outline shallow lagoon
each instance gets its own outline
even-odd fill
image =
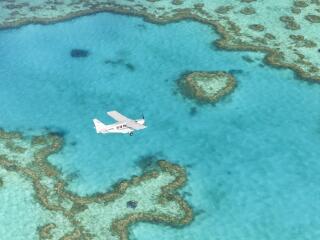
[[[270,68],[261,64],[262,54],[221,51],[213,47],[212,41],[218,37],[210,27],[193,22],[182,22],[159,26],[147,23],[139,18],[109,14],[99,14],[49,26],[32,25],[0,32],[0,102],[0,127],[27,132],[40,131],[48,128],[65,134],[66,145],[61,154],[52,157],[51,161],[60,167],[66,175],[75,176],[70,184],[71,189],[81,194],[105,190],[118,180],[140,172],[136,162],[146,156],[155,155],[186,166],[189,174],[189,182],[182,192],[198,214],[192,224],[182,229],[176,229],[148,224],[140,224],[132,228],[132,237],[141,240],[154,238],[173,239],[265,240],[274,239],[317,239],[320,234],[320,208],[318,202],[320,191],[319,163],[320,149],[320,86],[295,79],[292,71]],[[183,72],[196,71],[237,70],[238,85],[235,91],[214,106],[199,106],[179,95],[175,82]],[[133,118],[140,118],[142,111],[146,118],[148,127],[145,131],[137,132],[133,137],[116,135],[102,136],[95,133],[91,120],[94,116],[105,122],[113,122],[105,116],[105,111],[116,109]],[[70,51],[75,48],[86,49],[91,52],[87,58],[71,58]],[[248,63],[241,56],[251,56],[256,62]],[[8,222],[16,221],[15,217],[5,216]],[[118,65],[109,63],[118,60]]]

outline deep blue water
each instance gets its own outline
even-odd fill
[[[194,208],[197,214],[193,223],[185,228],[179,229],[149,224],[138,224],[132,228],[132,239],[142,240],[153,239],[276,240],[312,240],[320,238],[320,161],[320,86],[296,79],[291,71],[275,69],[261,64],[262,54],[241,52],[229,52],[216,49],[211,42],[219,37],[210,27],[194,22],[182,22],[159,26],[148,23],[139,18],[109,14],[99,14],[49,26],[31,25],[16,29],[0,31],[0,126],[6,129],[28,132],[43,131],[47,128],[64,133],[66,144],[62,152],[50,158],[66,175],[75,173],[79,176],[71,182],[70,188],[80,194],[103,191],[120,179],[141,173],[136,161],[146,156],[153,155],[187,166],[190,181],[181,192],[188,192],[185,197]],[[235,75],[238,81],[236,90],[217,104],[198,106],[192,101],[184,99],[177,91],[176,81],[185,71],[223,71],[239,70]],[[108,124],[112,122],[104,113],[110,110],[117,110],[130,117],[139,119],[144,112],[148,128],[131,137],[124,135],[96,135],[91,119],[97,117]],[[88,49],[91,54],[86,58],[71,58],[70,51],[74,48]],[[256,62],[250,63],[243,60],[241,56],[251,56]],[[110,61],[119,62],[111,65]]]

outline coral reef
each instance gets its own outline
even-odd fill
[[[320,42],[318,31],[320,4],[318,0],[309,0],[301,1],[289,0],[274,2],[248,0],[234,1],[227,4],[223,1],[202,1],[199,3],[190,0],[180,1],[164,0],[165,1],[147,0],[91,1],[75,0],[53,1],[40,0],[33,2],[13,0],[0,1],[0,28],[18,27],[25,24],[34,23],[48,24],[69,19],[74,17],[102,12],[112,12],[124,14],[141,16],[152,22],[161,24],[184,19],[192,19],[213,26],[222,37],[215,44],[222,48],[232,50],[241,50],[260,51],[266,53],[265,62],[276,67],[283,67],[292,69],[302,78],[314,81],[320,81],[320,60],[318,56],[317,44],[308,47],[297,45],[288,39],[291,34],[302,35],[314,43]],[[133,70],[132,66],[128,66],[128,70]]]
[[[17,180],[12,176],[18,177],[23,182],[31,185],[36,205],[43,208],[48,216],[48,221],[37,228],[39,239],[96,239],[125,240],[129,239],[128,226],[140,221],[162,222],[174,226],[180,226],[190,223],[193,217],[192,208],[174,191],[184,185],[186,181],[186,173],[182,167],[163,160],[158,161],[155,167],[146,171],[140,176],[135,176],[130,179],[119,182],[111,192],[99,193],[88,196],[80,196],[67,190],[67,183],[63,179],[59,170],[47,160],[49,156],[59,151],[63,145],[62,137],[54,134],[26,137],[19,133],[0,130],[0,179],[11,183]],[[55,214],[56,218],[51,218],[51,214]]]
[[[217,101],[222,97],[229,93],[235,88],[236,84],[235,78],[229,73],[223,72],[194,72],[185,75],[180,79],[178,80],[178,84],[179,88],[183,95],[190,98],[194,99],[200,103],[213,103]]]

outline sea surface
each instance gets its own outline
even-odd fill
[[[103,13],[51,25],[30,25],[15,29],[0,31],[0,126],[8,130],[19,130],[27,134],[56,131],[65,136],[65,145],[62,151],[48,160],[59,167],[70,180],[69,188],[82,195],[105,191],[118,180],[142,173],[137,163],[142,159],[149,157],[163,158],[187,167],[188,183],[180,192],[193,207],[196,213],[195,220],[188,226],[177,229],[166,226],[142,223],[131,228],[131,239],[147,240],[151,239],[182,240],[312,240],[320,239],[320,86],[296,78],[290,70],[276,69],[263,64],[263,55],[258,53],[224,51],[215,47],[213,41],[219,37],[211,27],[196,22],[185,21],[162,25],[157,25],[145,22],[141,18]],[[235,91],[214,105],[199,105],[180,95],[176,82],[181,75],[189,71],[221,71],[233,72],[238,82]],[[96,135],[91,119],[96,117],[107,124],[113,122],[105,113],[114,109],[132,118],[139,118],[144,114],[148,128],[133,135]],[[24,224],[29,224],[24,217],[31,217],[27,205],[18,207],[19,218],[12,209],[10,216],[0,216],[1,232],[11,231],[16,225],[23,236]],[[75,48],[85,49],[91,52],[87,58],[71,58],[70,51]],[[249,56],[254,62],[244,61],[243,56]],[[10,240],[23,239],[12,234]]]

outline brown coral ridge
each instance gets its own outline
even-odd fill
[[[165,186],[161,188],[161,192],[160,196],[158,200],[160,203],[164,203],[167,201],[176,201],[184,211],[184,216],[180,218],[178,217],[172,217],[165,214],[159,214],[154,212],[144,213],[137,213],[129,214],[124,217],[113,222],[112,227],[112,232],[116,235],[120,236],[120,240],[128,240],[128,230],[131,225],[137,222],[145,222],[160,223],[169,224],[170,226],[179,227],[189,224],[193,218],[193,211],[188,205],[179,195],[175,194],[175,191],[186,183],[186,174],[184,169],[177,165],[168,162],[164,160],[158,161],[158,165],[162,171],[168,172],[176,177],[174,181]]]
[[[57,227],[56,224],[52,223],[48,223],[50,224],[47,224],[38,228],[39,238],[42,239],[50,239],[52,238],[51,231],[52,230],[56,228]]]
[[[236,81],[234,77],[229,73],[218,71],[214,72],[193,72],[184,74],[181,78],[177,81],[179,89],[183,96],[194,100],[198,103],[202,104],[209,103],[215,103],[223,97],[233,91],[236,86]],[[211,94],[206,92],[202,87],[197,84],[197,81],[208,81],[208,85],[210,81],[218,81],[223,78],[227,80],[226,84],[218,90]]]
[[[320,76],[315,76],[305,70],[297,64],[291,64],[284,61],[283,53],[277,50],[272,49],[268,47],[262,46],[258,46],[246,44],[240,45],[242,44],[230,44],[232,41],[227,34],[225,35],[222,34],[222,38],[217,40],[215,43],[216,46],[223,49],[233,51],[245,51],[262,52],[266,54],[263,60],[266,64],[270,65],[277,68],[287,68],[293,70],[297,76],[303,80],[312,81],[310,82],[319,83],[320,81]],[[220,28],[218,32],[223,31],[225,30],[221,29]],[[305,57],[301,56],[300,58],[301,60]]]
[[[232,34],[237,36],[240,30],[235,23],[229,21],[230,27],[224,27],[219,21],[200,16],[199,14],[193,12],[191,8],[178,9],[171,15],[164,16],[165,14],[157,16],[147,12],[145,8],[136,9],[130,6],[124,6],[112,2],[103,4],[92,4],[90,8],[83,10],[79,10],[65,15],[52,18],[39,17],[25,18],[18,20],[0,24],[0,29],[20,27],[20,26],[28,24],[50,24],[86,15],[95,14],[101,12],[108,12],[142,17],[147,21],[158,24],[164,24],[184,20],[192,20],[206,24],[213,27],[222,37],[214,43],[220,48],[228,50],[253,51],[267,53],[264,59],[265,63],[275,67],[288,68],[294,71],[297,75],[303,79],[318,82],[320,81],[320,76],[313,74],[314,67],[310,66],[310,71],[304,69],[297,63],[287,63],[279,50],[257,44],[253,45],[242,41],[235,38]],[[282,18],[288,28],[297,29],[299,26],[291,19],[293,18],[284,16]],[[231,6],[223,7],[216,11],[225,13],[234,7]],[[251,2],[256,0],[243,0],[240,2]],[[307,62],[302,59],[299,59],[309,66]],[[206,16],[207,15],[205,11],[200,12]],[[300,6],[302,4],[296,4]]]
[[[181,226],[190,223],[193,218],[192,209],[175,191],[186,183],[186,173],[184,169],[178,165],[170,163],[164,160],[159,160],[155,169],[144,172],[141,176],[135,176],[128,180],[121,181],[109,192],[96,194],[89,196],[79,196],[65,189],[67,184],[61,177],[61,172],[47,160],[49,156],[60,151],[63,145],[62,137],[54,134],[48,134],[46,135],[36,136],[32,137],[30,144],[31,148],[35,149],[32,162],[26,166],[22,166],[18,161],[4,154],[0,155],[0,166],[9,171],[15,172],[31,180],[35,191],[35,196],[37,201],[48,210],[59,212],[65,216],[71,224],[73,230],[62,237],[61,240],[86,239],[94,239],[93,235],[87,232],[75,216],[86,209],[88,203],[101,203],[106,204],[122,196],[129,187],[137,185],[144,181],[158,177],[161,172],[166,172],[175,177],[174,180],[161,188],[161,193],[158,200],[160,204],[169,201],[176,201],[184,213],[182,217],[172,217],[157,213],[142,213],[129,215],[121,219],[114,219],[112,226],[112,232],[122,240],[128,240],[128,227],[137,221],[160,222],[176,226]],[[51,239],[51,231],[57,227],[55,223],[49,223],[38,228],[40,239]],[[6,132],[0,128],[0,141],[24,140],[24,136],[16,132]],[[41,182],[42,177],[48,177],[54,180],[54,188],[50,189]],[[71,203],[72,207],[70,208],[65,207],[62,203],[67,201]],[[54,194],[55,198],[51,198]]]
[[[296,72],[301,77],[304,79],[318,82],[320,80],[320,76],[316,75],[312,70],[310,65],[310,71],[304,69],[297,63],[286,63],[283,57],[277,58],[277,56],[281,56],[281,52],[279,50],[257,44],[254,45],[234,39],[232,35],[236,29],[230,29],[220,24],[218,20],[214,20],[204,17],[208,16],[205,11],[200,12],[206,16],[203,17],[188,8],[180,9],[176,10],[172,15],[167,15],[163,14],[158,16],[148,13],[145,8],[136,9],[130,6],[123,6],[110,2],[112,3],[98,4],[93,4],[90,8],[83,10],[84,9],[64,15],[53,18],[39,18],[35,17],[31,18],[26,18],[16,21],[0,24],[0,29],[3,28],[19,27],[19,26],[31,23],[50,24],[56,22],[62,21],[81,16],[93,14],[101,12],[110,12],[143,17],[146,20],[153,23],[162,24],[188,19],[193,20],[213,26],[217,32],[221,35],[221,39],[216,42],[217,46],[229,50],[234,50],[257,51],[266,53],[265,62],[268,64],[276,67],[289,68]],[[230,22],[230,27],[235,26],[235,23]]]

